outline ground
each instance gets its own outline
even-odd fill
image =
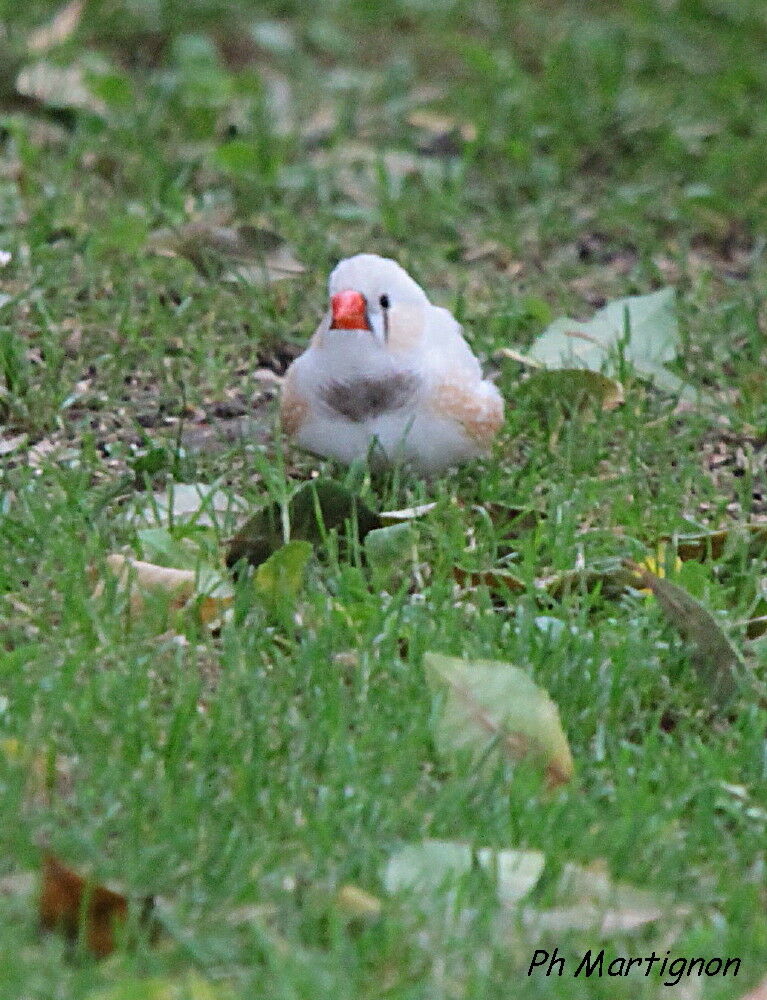
[[[767,972],[765,701],[745,687],[727,708],[716,703],[652,596],[580,590],[543,602],[533,580],[610,558],[648,559],[663,535],[732,527],[723,555],[666,568],[713,612],[758,680],[767,655],[743,626],[762,611],[763,553],[737,528],[767,515],[767,265],[767,20],[762,0],[671,0],[447,3],[354,1],[168,4],[94,0],[83,9],[35,1],[7,8],[0,21],[0,446],[3,450],[0,687],[0,955],[0,996],[31,998],[158,997],[157,976],[184,997],[584,997],[741,997]],[[490,458],[434,481],[345,471],[288,448],[274,432],[279,378],[318,324],[328,271],[341,256],[363,250],[393,255],[458,319],[507,400],[507,421]],[[418,523],[408,570],[382,579],[351,549],[320,545],[296,603],[269,616],[242,577],[232,618],[215,629],[153,605],[134,615],[113,585],[92,596],[109,552],[147,553],[134,502],[177,483],[212,483],[250,508],[281,500],[317,470],[348,484],[376,511],[437,502]],[[609,953],[740,956],[738,980],[712,978],[664,988],[657,976],[601,979],[526,977],[536,940],[513,922],[501,935],[493,887],[472,880],[458,918],[443,924],[437,902],[386,892],[381,875],[392,852],[427,838],[544,851],[548,863],[534,905],[547,908],[564,865],[599,863],[613,878],[651,891],[688,915],[606,940]],[[610,298],[674,287],[683,346],[672,369],[706,398],[678,399],[622,369],[626,403],[606,413],[566,413],[521,391],[529,370],[497,350],[524,351],[556,316],[587,319]],[[526,670],[557,704],[575,764],[573,781],[550,790],[533,767],[451,768],[435,747],[433,699],[421,663],[427,651],[507,661]],[[44,846],[74,867],[123,884],[131,896],[161,895],[167,931],[97,961],[38,930],[34,898],[14,890],[16,875],[38,870]],[[455,584],[455,565],[478,571],[506,565],[526,584],[513,598]],[[494,503],[539,511],[517,539],[505,537]],[[600,944],[598,935],[573,927],[548,940],[572,957]],[[379,917],[350,914],[348,885],[381,900]],[[208,552],[223,553],[235,516],[204,534]]]

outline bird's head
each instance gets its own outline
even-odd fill
[[[329,284],[330,308],[328,333],[348,331],[368,331],[380,346],[392,349],[403,349],[410,346],[423,328],[425,311],[429,304],[428,298],[420,287],[395,261],[372,254],[360,254],[341,261],[330,275]]]

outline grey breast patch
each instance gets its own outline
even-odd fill
[[[412,373],[400,372],[379,378],[363,377],[352,380],[331,382],[322,392],[322,398],[329,407],[352,422],[361,422],[391,410],[399,409],[412,400],[418,388],[420,378]]]

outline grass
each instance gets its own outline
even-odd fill
[[[181,986],[179,996],[351,997],[650,997],[666,991],[657,978],[555,980],[525,976],[535,945],[522,932],[494,938],[492,892],[482,883],[467,888],[472,909],[459,934],[406,897],[387,899],[378,923],[351,920],[335,903],[338,888],[351,882],[383,898],[380,870],[396,847],[428,837],[544,850],[550,863],[536,898],[543,904],[564,862],[603,859],[614,877],[673,897],[693,910],[672,946],[676,954],[741,957],[740,977],[704,981],[703,998],[741,997],[765,973],[765,704],[742,697],[730,714],[715,714],[685,650],[651,600],[576,595],[542,608],[531,590],[507,607],[482,590],[457,595],[452,566],[491,567],[507,552],[496,525],[471,508],[492,502],[539,506],[548,517],[518,542],[513,568],[524,580],[612,556],[644,558],[659,536],[691,527],[743,524],[767,513],[765,359],[767,23],[759,0],[446,4],[344,2],[162,5],[93,0],[71,38],[40,57],[48,65],[79,66],[100,104],[72,111],[72,94],[24,103],[7,83],[0,97],[0,248],[13,255],[0,272],[0,374],[3,440],[24,433],[26,442],[3,458],[2,505],[0,739],[19,741],[22,757],[67,765],[44,794],[22,761],[0,755],[1,875],[38,868],[42,842],[73,865],[167,899],[176,931],[158,946],[144,940],[99,964],[38,933],[33,904],[13,894],[0,895],[0,996],[84,999],[155,975],[179,982],[190,968],[210,982],[209,993]],[[682,408],[627,374],[627,404],[613,413],[565,422],[556,438],[540,414],[515,403],[521,368],[504,360],[497,377],[509,405],[506,426],[493,458],[434,482],[335,470],[273,441],[271,388],[253,372],[276,366],[315,329],[332,263],[361,248],[394,255],[462,321],[483,360],[504,344],[524,350],[556,315],[589,316],[605,299],[675,285],[685,346],[677,372],[716,397],[716,413]],[[140,551],[128,501],[176,481],[216,483],[255,506],[284,496],[317,468],[347,480],[378,510],[434,500],[439,506],[418,528],[419,577],[381,591],[352,555],[331,550],[314,562],[295,618],[266,619],[245,584],[238,585],[235,619],[214,636],[188,621],[172,629],[162,606],[129,623],[119,593],[93,600],[89,568],[125,545]],[[526,668],[557,702],[577,767],[573,783],[550,795],[533,772],[448,773],[434,750],[423,651],[508,660]],[[154,231],[210,217],[272,229],[307,269],[289,281],[252,286],[149,251]],[[682,567],[680,581],[718,613],[762,676],[765,656],[738,625],[758,611],[764,561],[734,535],[722,560]],[[57,8],[38,1],[4,12],[5,65],[28,66],[27,39]],[[616,955],[647,954],[660,941],[652,930],[606,942]],[[424,108],[472,130],[417,127],[408,118]],[[577,930],[553,941],[570,957],[599,944]],[[239,907],[256,906],[253,919],[235,926],[228,917]],[[555,634],[540,627],[542,613],[565,623]],[[160,995],[127,985],[123,997]],[[222,440],[201,436],[204,417]]]

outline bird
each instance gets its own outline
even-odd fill
[[[284,376],[280,407],[282,427],[289,437],[307,451],[348,464],[366,458],[374,468],[402,465],[425,475],[435,474],[483,455],[503,422],[504,402],[495,384],[483,378],[480,364],[463,336],[461,326],[447,309],[432,304],[423,289],[395,260],[364,252],[339,262],[328,281],[329,306],[307,348],[291,365]]]

